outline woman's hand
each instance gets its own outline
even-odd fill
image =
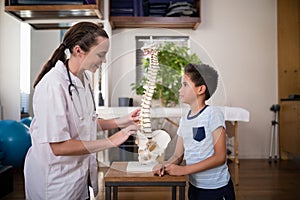
[[[119,127],[125,127],[130,125],[135,124],[139,121],[140,110],[142,109],[139,108],[135,110],[128,115],[124,116],[120,118],[116,119],[116,123],[118,126]]]
[[[129,116],[130,120],[128,121],[131,121],[135,123],[139,122],[139,117],[141,109],[139,108],[135,110],[129,114],[130,118]]]
[[[110,130],[116,128],[122,128],[126,127],[130,125],[137,125],[139,120],[140,111],[141,109],[139,108],[135,110],[128,115],[115,119],[99,119],[97,120],[98,126],[98,130]]]
[[[140,127],[138,124],[132,124],[134,125],[130,125],[125,128],[124,128],[113,135],[109,137],[109,139],[113,145],[114,147],[118,146],[122,144],[127,140],[130,135],[135,134]]]

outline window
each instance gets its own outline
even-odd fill
[[[144,70],[142,64],[142,60],[144,57],[143,53],[141,49],[142,47],[151,43],[152,42],[158,45],[167,42],[172,42],[179,46],[184,46],[189,47],[189,37],[187,36],[136,36],[136,85],[142,79],[144,72]]]
[[[25,23],[21,23],[20,46],[20,105],[21,113],[28,113],[29,104],[30,84],[30,50],[31,46],[30,45],[30,39],[31,29],[29,25]]]

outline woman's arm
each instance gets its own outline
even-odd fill
[[[185,175],[194,173],[202,171],[216,167],[221,165],[225,163],[226,161],[226,137],[225,130],[223,127],[219,127],[213,132],[214,142],[214,154],[210,157],[200,162],[190,165],[185,166],[181,166],[170,164],[165,166],[165,171],[171,175]]]
[[[116,121],[116,119],[97,119],[97,129],[98,131],[109,130],[116,128],[118,128]]]
[[[115,147],[123,143],[127,140],[130,135],[135,134],[139,127],[138,125],[131,125],[121,130],[108,138],[91,141],[86,141],[71,139],[63,142],[51,143],[50,142],[50,146],[54,155],[58,156],[75,155],[80,155],[98,152],[99,151],[113,147]]]
[[[139,108],[130,113],[130,114],[120,118],[114,119],[98,119],[97,122],[98,127],[98,131],[103,130],[110,130],[116,128],[121,128],[134,124],[139,121],[140,108]]]

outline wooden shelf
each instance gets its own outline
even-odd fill
[[[9,13],[15,17],[22,21],[27,21],[30,25],[36,29],[62,29],[69,28],[75,20],[93,19],[95,20],[99,19],[103,20],[104,6],[104,0],[96,0],[96,4],[80,5],[10,5],[11,0],[5,0],[5,12]],[[200,0],[197,0],[197,8],[199,12],[199,16],[195,17],[159,17],[127,16],[111,16],[109,19],[111,25],[113,29],[118,28],[186,28],[197,29],[201,21],[200,8]]]
[[[10,5],[10,0],[5,0],[5,12],[9,13],[15,17],[22,21],[30,21],[30,25],[35,25],[34,23],[35,19],[37,21],[45,20],[45,23],[38,23],[42,25],[43,29],[47,29],[47,24],[49,24],[49,29],[56,28],[55,24],[57,24],[58,28],[64,27],[67,25],[62,22],[60,23],[47,23],[46,20],[62,20],[67,19],[65,20],[76,19],[103,19],[103,0],[96,0],[96,4],[70,5]],[[32,27],[39,29],[37,25]]]
[[[201,7],[201,0],[197,0],[197,8],[199,15],[200,16],[194,17],[163,17],[141,16],[110,16],[109,20],[111,25],[113,29],[118,28],[190,28],[196,30],[199,25],[201,22],[201,13],[200,15]]]
[[[199,25],[201,21],[201,17],[130,17],[126,16],[126,17],[113,16],[111,17],[110,18],[110,22],[113,29],[116,28],[191,28],[195,30]]]

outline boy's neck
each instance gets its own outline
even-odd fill
[[[191,104],[190,106],[191,110],[191,113],[190,113],[192,116],[198,114],[200,111],[201,110],[206,106],[205,102],[195,102],[195,104]]]

